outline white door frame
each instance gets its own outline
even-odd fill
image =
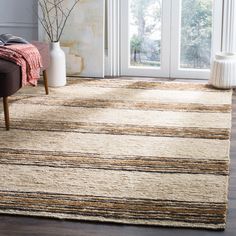
[[[164,27],[162,23],[163,32],[162,39],[165,43],[163,45],[161,57],[162,62],[166,60],[161,69],[154,69],[149,73],[143,69],[137,70],[137,68],[129,68],[129,54],[127,57],[127,52],[130,53],[128,40],[126,36],[121,37],[120,30],[121,32],[121,24],[125,29],[128,34],[128,23],[127,25],[128,16],[127,7],[126,9],[128,0],[107,0],[108,4],[108,14],[107,18],[108,22],[108,51],[106,67],[107,76],[117,76],[121,75],[134,76],[162,77],[185,78],[208,79],[211,70],[187,69],[179,69],[179,60],[180,40],[180,18],[180,4],[181,0],[163,0],[163,11],[167,13],[165,17],[163,13],[162,21],[171,27]],[[231,47],[225,38],[236,39],[236,32],[233,30],[236,24],[236,15],[232,8],[233,5],[236,10],[236,5],[235,0],[214,0],[215,5],[213,14],[214,24],[216,27],[213,28],[213,42],[212,55],[221,50],[223,45],[223,49]],[[228,7],[224,7],[224,28],[229,28],[228,21],[228,15],[234,16],[235,22],[231,18],[230,33],[224,29],[223,34],[223,44],[222,41],[222,25],[223,11],[222,7],[223,3]],[[170,39],[170,34],[176,38],[171,40]],[[123,54],[124,56],[125,60],[121,60]],[[234,45],[236,51],[236,42]],[[175,11],[177,7],[179,11]],[[232,14],[225,15],[230,12]],[[168,10],[170,14],[167,14]],[[230,1],[231,4],[227,3]]]
[[[170,12],[171,6],[171,0],[162,0],[162,22],[165,22],[165,24],[162,24],[161,48],[161,68],[147,67],[138,67],[130,65],[130,44],[128,34],[129,36],[129,24],[126,23],[129,22],[129,11],[126,10],[129,9],[130,0],[120,0],[121,4],[121,32],[122,30],[121,39],[121,75],[128,76],[137,76],[160,77],[169,77],[169,65],[170,43],[170,27],[165,27],[166,25],[170,25],[171,16]]]
[[[182,0],[172,0],[172,11],[171,34],[171,61],[170,76],[173,78],[185,78],[204,79],[208,79],[210,75],[210,69],[192,69],[180,68],[180,64],[181,30],[181,6]],[[216,53],[221,51],[222,25],[222,6],[223,8],[222,0],[214,0],[213,3],[213,18],[212,51],[212,56]]]

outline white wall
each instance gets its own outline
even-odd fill
[[[71,76],[98,77],[104,77],[104,47],[105,39],[104,35],[105,27],[105,0],[81,0],[78,4],[74,9],[68,20],[68,22],[65,28],[60,41],[62,47],[66,48],[67,54],[67,75]],[[39,27],[39,40],[49,40],[45,33],[40,24]],[[73,1],[67,0],[64,3],[65,9],[69,7]],[[83,61],[82,66],[82,73],[80,70],[80,66],[79,57],[81,57]],[[73,64],[73,69],[68,66]],[[76,72],[76,67],[78,69]]]
[[[28,40],[35,40],[38,38],[37,21],[37,0],[0,0],[0,34],[7,33],[9,33],[26,38]]]
[[[81,0],[72,13],[69,19],[63,35],[61,39],[61,44],[69,46],[72,54],[81,56],[83,59],[83,69],[79,76],[92,77],[104,77],[104,45],[105,41],[104,37],[105,23],[105,0]],[[69,60],[67,63],[72,63],[74,62]],[[68,0],[65,2],[69,2]]]

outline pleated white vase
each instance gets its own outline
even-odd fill
[[[219,53],[221,54],[216,54],[215,58],[212,64],[210,80],[209,81],[210,84],[217,88],[228,89],[235,87],[236,87],[236,54],[232,53]]]
[[[48,69],[47,68],[48,84],[51,87],[61,87],[66,85],[66,63],[65,54],[63,50],[61,49],[60,44],[59,42],[52,42],[50,45],[50,65]]]

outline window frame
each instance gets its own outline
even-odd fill
[[[129,44],[129,38],[127,37],[128,31],[128,15],[127,6],[129,0],[107,0],[108,12],[107,21],[108,19],[108,51],[106,59],[106,76],[132,76],[155,77],[178,78],[203,79],[208,79],[210,74],[210,69],[205,70],[197,69],[179,69],[180,55],[180,36],[181,30],[179,26],[181,21],[180,13],[182,0],[163,0],[163,9],[165,8],[162,20],[167,26],[162,25],[162,45],[163,47],[161,57],[162,69],[153,68],[155,69],[141,68],[129,66],[130,63],[129,58],[130,51]],[[222,45],[224,41],[222,43],[223,21],[223,12],[224,0],[213,0],[214,7],[213,16],[213,31],[212,57],[216,53],[222,50]]]
[[[181,10],[182,0],[172,0],[172,7],[171,38],[171,54],[170,77],[177,78],[203,79],[208,79],[210,75],[210,69],[192,69],[180,68],[180,64],[181,36]],[[212,44],[212,57],[216,53],[221,51],[222,39],[222,16],[223,4],[222,0],[213,0],[213,21]]]
[[[120,23],[121,29],[120,27],[121,33],[121,76],[135,76],[158,77],[169,77],[169,71],[170,57],[169,59],[170,51],[170,27],[165,27],[165,25],[170,25],[171,19],[170,13],[171,5],[171,0],[162,0],[162,22],[166,22],[161,27],[162,34],[161,39],[161,64],[160,68],[148,67],[138,67],[130,65],[130,53],[129,30],[129,24],[126,23],[129,22],[129,8],[130,0],[120,0],[121,6],[121,15],[120,19],[121,19]]]

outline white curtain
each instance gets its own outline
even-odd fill
[[[224,0],[224,8],[223,27],[223,43],[222,47],[223,51],[232,52],[236,53],[236,0]]]

